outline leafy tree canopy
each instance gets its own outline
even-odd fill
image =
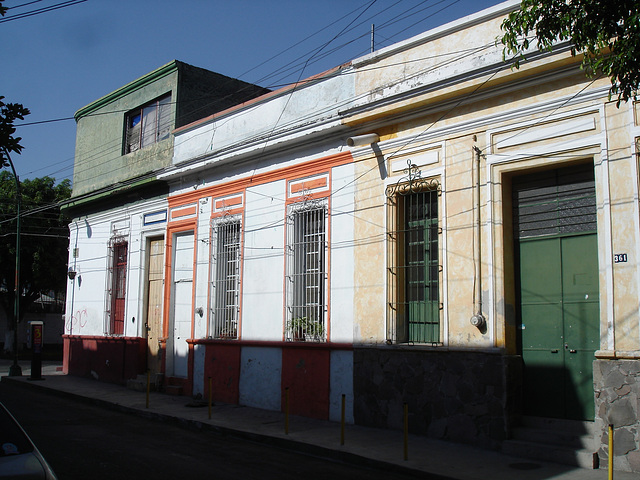
[[[57,184],[51,176],[21,181],[22,200],[21,231],[21,268],[20,279],[22,296],[20,310],[22,316],[30,305],[43,293],[64,292],[66,288],[66,273],[68,253],[68,219],[61,214],[58,203],[70,197],[71,193],[70,181],[66,179]],[[16,194],[16,186],[14,176],[5,170],[0,173],[0,305],[10,318],[13,314],[15,278]]]
[[[520,9],[511,13],[502,24],[504,34],[501,39],[505,47],[505,55],[516,54],[521,60],[535,38],[539,50],[551,51],[554,44],[560,41],[569,41],[572,46],[571,51],[573,55],[584,54],[582,67],[589,76],[594,76],[599,71],[611,78],[610,98],[617,96],[617,104],[630,99],[635,99],[640,82],[640,0],[522,0]],[[520,66],[517,60],[516,67]]]
[[[7,103],[4,102],[4,96],[0,96],[0,167],[9,166],[7,152],[14,152],[19,154],[23,148],[20,144],[21,137],[14,137],[15,130],[14,121],[18,119],[23,120],[25,116],[31,112],[21,104]]]

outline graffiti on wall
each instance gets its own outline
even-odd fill
[[[85,309],[78,310],[72,314],[70,319],[65,322],[65,333],[69,334],[76,333],[83,329],[86,325],[88,320],[88,315],[86,307]]]

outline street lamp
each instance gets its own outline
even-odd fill
[[[16,235],[16,261],[15,276],[14,299],[14,331],[13,333],[14,361],[9,370],[9,376],[22,376],[22,370],[18,363],[18,327],[20,308],[20,225],[21,203],[21,191],[19,179],[16,173],[14,166],[6,147],[4,150],[14,176],[16,184],[17,208]]]

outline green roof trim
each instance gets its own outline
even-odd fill
[[[104,106],[158,79],[173,73],[177,71],[180,63],[179,61],[175,60],[153,71],[101,98],[78,110],[74,115],[76,122],[81,118],[94,112]]]
[[[157,182],[157,178],[154,176],[150,178],[144,178],[131,183],[109,187],[93,194],[88,194],[75,197],[78,199],[71,198],[59,206],[63,210],[73,208],[94,202],[119,193],[152,184]]]

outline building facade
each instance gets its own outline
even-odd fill
[[[66,372],[114,382],[123,382],[159,363],[160,352],[158,340],[163,334],[154,327],[162,312],[161,278],[154,269],[162,270],[167,214],[168,185],[157,178],[158,173],[171,164],[173,153],[173,130],[196,119],[265,93],[265,89],[177,61],[173,61],[97,100],[76,112],[77,134],[72,198],[64,205],[71,217],[67,300],[64,333],[64,367]]]
[[[640,136],[640,118],[636,103],[617,105],[608,99],[608,78],[587,78],[567,45],[558,45],[553,53],[533,51],[517,71],[503,58],[498,39],[503,18],[519,4],[507,2],[368,55],[300,83],[209,114],[171,130],[172,152],[154,171],[154,179],[166,190],[114,209],[96,209],[87,225],[79,216],[72,225],[72,241],[97,242],[112,253],[84,258],[70,249],[70,266],[92,290],[79,300],[80,285],[69,285],[67,313],[74,329],[67,332],[69,372],[74,359],[91,351],[98,365],[120,361],[120,382],[148,368],[162,376],[164,388],[188,395],[209,395],[219,401],[279,410],[288,402],[291,413],[338,420],[344,395],[349,422],[400,429],[406,403],[414,433],[499,448],[525,418],[551,418],[588,425],[597,458],[608,458],[607,426],[614,424],[616,469],[639,472],[640,278],[640,218],[637,141]],[[125,299],[116,293],[126,287]]]

